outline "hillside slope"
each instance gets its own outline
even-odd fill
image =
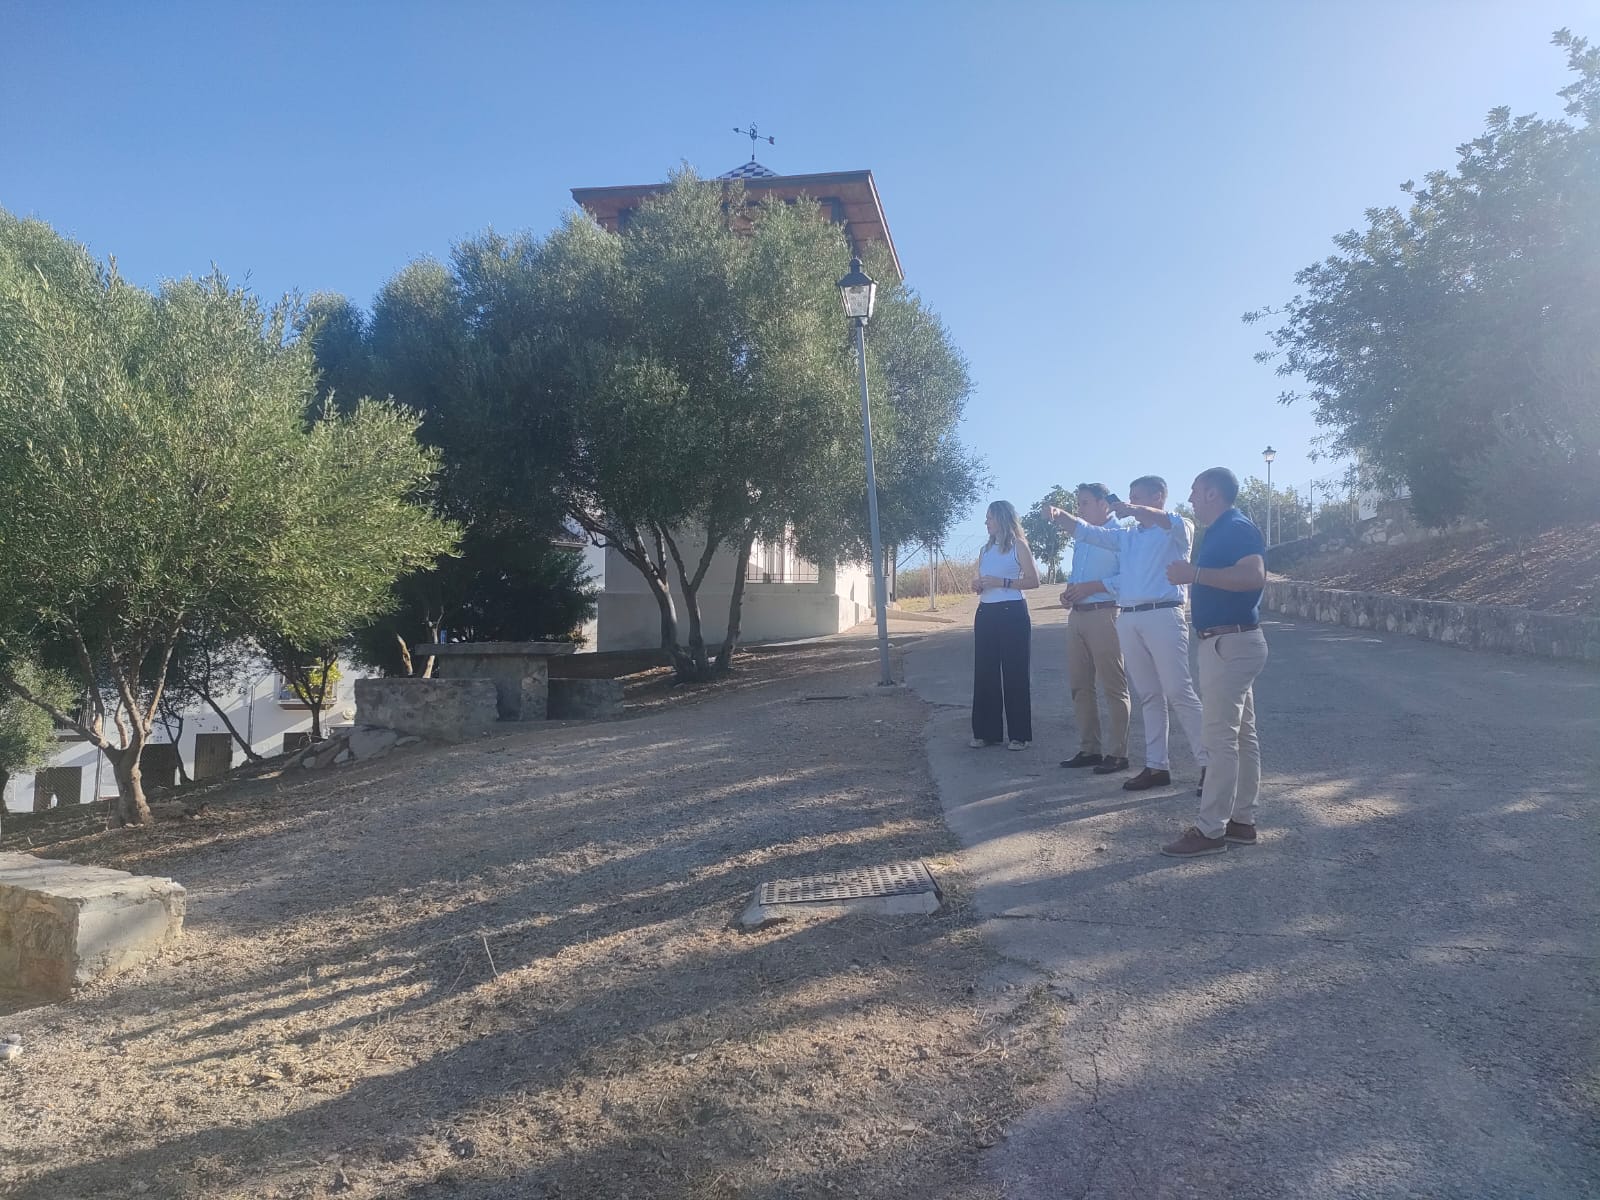
[[[1425,599],[1516,606],[1538,611],[1594,615],[1600,612],[1600,521],[1556,527],[1532,536],[1510,536],[1490,530],[1471,530],[1396,546],[1371,546],[1349,553],[1326,555],[1294,565],[1287,576],[1338,589],[1389,593]]]

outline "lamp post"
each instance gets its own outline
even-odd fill
[[[873,580],[881,674],[880,687],[893,685],[888,646],[886,598],[876,487],[865,354],[864,330],[871,317],[875,300],[876,283],[863,272],[859,257],[852,257],[850,272],[838,281],[845,314],[853,323],[858,366],[872,557]]]
[[[1269,444],[1262,454],[1267,470],[1267,527],[1265,537],[1265,544],[1270,547],[1272,542],[1273,493],[1271,483],[1271,476],[1272,464],[1276,456],[1276,452]]]

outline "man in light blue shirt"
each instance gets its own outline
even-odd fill
[[[1167,489],[1164,479],[1151,475],[1134,480],[1129,487],[1129,502],[1112,505],[1115,515],[1137,521],[1132,528],[1106,528],[1089,524],[1053,507],[1047,515],[1072,538],[1118,552],[1118,569],[1113,585],[1119,609],[1118,630],[1127,675],[1141,698],[1147,757],[1142,772],[1123,783],[1126,790],[1137,791],[1170,785],[1168,705],[1176,714],[1204,775],[1206,761],[1202,709],[1192,683],[1189,666],[1189,628],[1184,616],[1185,590],[1167,578],[1168,565],[1188,560],[1192,538],[1187,520],[1166,509]]]
[[[1092,767],[1097,774],[1110,774],[1128,769],[1127,747],[1130,701],[1117,628],[1118,606],[1112,590],[1117,586],[1118,558],[1116,551],[1075,538],[1067,587],[1061,592],[1061,604],[1070,611],[1068,623],[1068,675],[1080,744],[1077,754],[1059,765],[1068,768]],[[1121,522],[1111,514],[1109,490],[1101,483],[1083,483],[1076,490],[1077,514],[1091,525],[1109,529],[1120,528]],[[1096,696],[1097,680],[1105,695],[1109,718],[1109,738],[1102,743],[1099,707]]]

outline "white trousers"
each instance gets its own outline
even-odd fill
[[[1141,705],[1146,746],[1144,766],[1154,770],[1170,770],[1168,742],[1168,709],[1169,703],[1201,767],[1208,762],[1203,733],[1203,713],[1190,676],[1189,629],[1183,607],[1120,613],[1117,625],[1127,677]]]

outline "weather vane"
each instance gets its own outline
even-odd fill
[[[758,131],[756,124],[752,121],[748,129],[734,128],[734,132],[750,138],[752,145],[751,162],[757,161],[755,149],[758,142],[764,141],[775,146],[775,137],[762,135]]]

